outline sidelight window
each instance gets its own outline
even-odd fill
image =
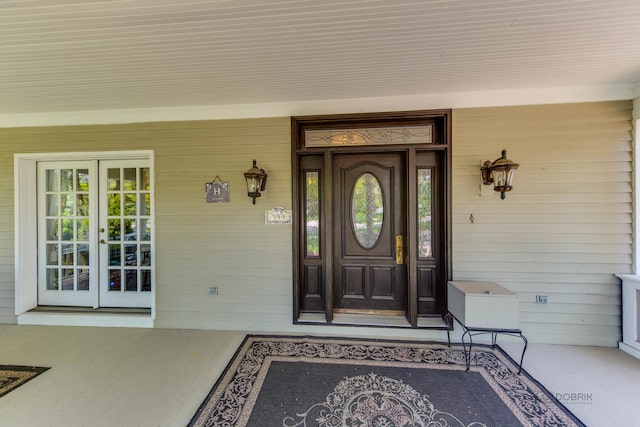
[[[305,237],[306,257],[320,257],[320,202],[319,191],[320,187],[318,171],[307,171],[305,174],[305,189],[304,187],[305,201],[304,205],[305,213]]]
[[[433,214],[432,209],[433,192],[432,179],[432,168],[420,168],[417,175],[418,211],[418,257],[423,258],[432,257],[432,218]]]

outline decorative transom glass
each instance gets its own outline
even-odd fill
[[[349,146],[356,145],[382,145],[405,144],[433,144],[433,129],[431,125],[424,125],[422,126],[384,127],[378,128],[339,129],[317,130],[305,130],[305,147],[313,147]]]

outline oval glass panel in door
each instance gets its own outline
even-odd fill
[[[384,211],[383,194],[381,186],[377,178],[373,175],[369,173],[365,173],[358,178],[355,183],[352,191],[351,210],[352,227],[358,243],[365,249],[370,249],[374,247],[381,235],[384,216]]]

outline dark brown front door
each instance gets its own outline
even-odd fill
[[[338,310],[369,311],[405,311],[407,307],[407,273],[403,255],[404,239],[406,235],[405,156],[399,153],[376,153],[372,154],[336,154],[333,164],[334,247],[334,308]]]

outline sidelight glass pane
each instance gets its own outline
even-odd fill
[[[305,231],[306,253],[306,257],[316,257],[320,256],[320,229],[319,214],[320,210],[319,193],[319,171],[305,172]]]
[[[418,180],[417,186],[418,198],[417,196],[418,206],[418,257],[432,257],[432,170],[428,168],[422,168],[418,170],[417,178]]]
[[[375,176],[369,173],[365,173],[358,178],[355,183],[352,191],[351,210],[352,227],[357,241],[363,248],[370,249],[375,246],[381,234],[384,215],[384,207],[382,189],[379,182]]]

